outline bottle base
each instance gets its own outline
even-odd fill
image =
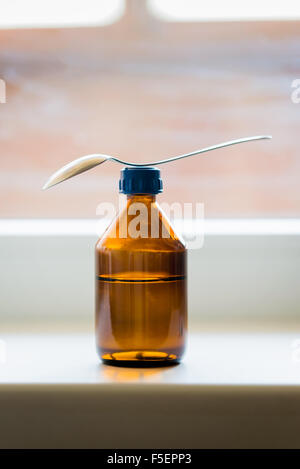
[[[152,351],[126,351],[124,352],[106,353],[100,356],[103,363],[107,365],[126,367],[159,367],[170,366],[175,365],[180,363],[180,359],[174,354],[169,354],[164,352]]]

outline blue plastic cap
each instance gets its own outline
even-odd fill
[[[162,192],[163,188],[162,181],[160,177],[160,170],[154,167],[149,167],[145,166],[143,167],[125,167],[123,170],[122,168],[119,183],[119,192],[125,194],[156,194]]]

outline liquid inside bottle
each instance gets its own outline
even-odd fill
[[[126,207],[120,215],[96,244],[96,340],[99,357],[106,364],[126,366],[161,366],[180,362],[184,351],[187,325],[187,293],[186,283],[187,253],[184,245],[175,232],[157,204],[155,194],[128,194]]]

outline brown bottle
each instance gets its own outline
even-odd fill
[[[187,254],[184,244],[175,233],[156,201],[156,194],[162,191],[162,184],[159,170],[151,167],[125,168],[121,171],[120,192],[127,195],[127,205],[96,244],[96,339],[99,356],[104,363],[113,365],[134,366],[160,366],[178,363],[184,354],[187,325]]]
[[[149,166],[154,163],[147,163],[145,167],[137,163],[127,163],[117,157],[101,154],[85,155],[69,163],[54,173],[42,188],[47,189],[89,169],[109,161],[113,161],[131,166],[121,170],[120,192],[128,195],[127,205],[96,245],[96,336],[98,352],[103,362],[109,364],[131,366],[161,366],[180,362],[184,351],[187,323],[186,250],[155,200],[155,195],[163,191],[159,170]],[[162,164],[229,146],[251,141],[272,138],[265,135],[237,139],[159,161],[153,164]]]

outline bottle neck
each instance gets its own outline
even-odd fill
[[[137,203],[135,202],[143,203],[146,205],[153,203],[155,203],[156,199],[156,195],[154,194],[129,194],[128,193],[127,198],[128,203]]]

